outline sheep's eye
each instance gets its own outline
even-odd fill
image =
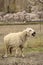
[[[29,30],[30,32],[32,31],[30,30]]]

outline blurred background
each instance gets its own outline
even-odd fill
[[[25,10],[27,12],[32,13],[30,12],[35,12],[40,11],[38,12],[43,11],[43,0],[0,0],[0,12],[9,12],[7,11],[12,12],[16,12]]]

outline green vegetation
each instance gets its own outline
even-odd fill
[[[32,51],[37,52],[43,52],[43,34],[37,34],[39,35],[33,38],[28,38],[30,39],[26,42],[27,46],[25,50],[25,52],[34,52]]]
[[[43,21],[39,22],[40,21],[35,21],[31,22],[33,21],[26,22],[25,23],[23,22],[19,22],[15,23],[13,20],[12,22],[8,21],[7,22],[5,21],[1,22],[3,21],[0,21],[0,25],[31,25],[29,24],[33,25],[32,24],[38,25],[36,24],[43,24]]]
[[[26,53],[31,52],[43,52],[43,47],[38,47],[36,48],[29,48],[25,49],[25,53],[28,52]]]

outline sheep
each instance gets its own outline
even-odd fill
[[[25,17],[25,21],[28,21],[26,22],[30,21],[30,13],[26,13]]]
[[[3,18],[0,14],[0,21],[4,20],[3,19]]]
[[[39,19],[39,15],[35,13],[27,13],[26,12],[25,19],[27,22],[30,21],[35,21]]]
[[[17,50],[19,49],[21,53],[21,56],[24,57],[23,52],[24,45],[27,39],[27,37],[32,36],[34,37],[36,33],[32,28],[26,28],[26,29],[20,32],[15,33],[11,33],[5,36],[4,39],[5,49],[5,53],[3,57],[8,57],[8,51],[11,55],[12,51],[13,50],[11,49],[16,48],[15,56],[17,56],[19,51]]]
[[[24,11],[20,12],[17,12],[18,18],[19,16],[19,21],[22,22],[25,20],[25,16],[26,12]]]
[[[9,13],[3,16],[3,20],[7,20],[6,21],[11,19],[12,17],[13,19],[13,14]]]
[[[19,19],[18,15],[16,14],[18,13],[14,13],[13,16],[14,21],[16,21],[16,23]]]
[[[31,13],[30,15],[30,19],[31,21],[35,21],[39,19],[39,17],[37,13]]]

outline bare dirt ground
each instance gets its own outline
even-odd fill
[[[38,51],[37,53],[35,52],[33,53],[31,53],[27,54],[27,56],[23,58],[21,57],[16,57],[18,58],[14,57],[2,58],[0,58],[0,65],[43,65],[43,52],[39,53]]]
[[[30,52],[23,58],[22,57],[18,57],[16,58],[16,57],[8,57],[8,58],[3,58],[1,57],[1,54],[3,54],[4,52],[2,47],[4,46],[3,39],[5,35],[12,32],[18,32],[18,31],[21,31],[24,30],[25,28],[27,28],[27,27],[31,27],[37,31],[37,35],[39,35],[41,33],[43,37],[43,25],[41,25],[41,30],[40,30],[40,24],[37,24],[37,25],[3,25],[3,26],[0,26],[0,65],[43,65],[43,52]],[[43,38],[41,42],[43,42]],[[41,32],[40,32],[41,31]],[[37,42],[38,42],[38,41]]]

